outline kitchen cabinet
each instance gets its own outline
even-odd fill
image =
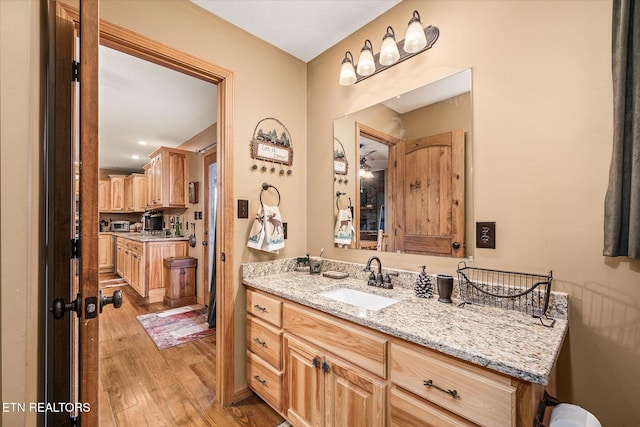
[[[98,239],[98,257],[99,273],[112,273],[114,270],[114,251],[113,236],[109,234],[99,234]]]
[[[111,180],[108,178],[99,179],[98,186],[98,212],[109,212],[111,209]]]
[[[164,147],[160,147],[150,155],[151,161],[144,167],[146,179],[147,191],[147,202],[146,204],[148,208],[162,208],[166,207],[181,208],[187,208],[187,188],[189,176],[188,171],[188,161],[187,157],[188,151]]]
[[[111,185],[111,203],[110,212],[124,212],[125,210],[124,202],[125,188],[125,175],[110,175],[109,177]]]
[[[135,290],[143,297],[147,298],[150,303],[162,301],[165,295],[163,276],[163,259],[169,257],[182,257],[187,255],[187,242],[183,240],[160,240],[142,242],[134,239],[117,236],[116,241],[116,272]]]
[[[124,245],[125,239],[121,237],[116,237],[116,264],[115,266],[116,272],[119,276],[124,278],[124,263],[125,265],[124,258],[125,254],[124,249]]]
[[[145,264],[148,270],[145,272],[146,292],[145,296],[149,298],[149,302],[156,302],[163,301],[165,295],[164,278],[164,266],[163,262],[165,258],[174,257],[182,257],[187,256],[187,241],[166,241],[160,240],[156,241],[145,242]]]
[[[136,173],[128,175],[125,179],[125,185],[124,204],[126,212],[143,212],[146,208],[146,178],[144,174],[134,174]]]

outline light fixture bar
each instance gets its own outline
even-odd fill
[[[379,73],[429,49],[435,44],[439,36],[439,31],[437,27],[429,26],[424,29],[427,43],[423,49],[414,53],[409,53],[404,50],[404,39],[396,43],[400,56],[397,62],[390,65],[380,65],[379,60],[380,53],[379,52],[374,55],[374,62],[376,65],[375,71],[369,75],[363,76],[356,73],[356,81],[353,83],[356,84]],[[353,65],[357,67],[357,63]]]

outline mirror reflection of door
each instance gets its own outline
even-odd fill
[[[394,210],[391,201],[391,187],[393,179],[389,180],[389,157],[393,150],[394,145],[400,142],[397,138],[356,121],[356,132],[358,141],[359,165],[358,175],[359,189],[357,193],[356,212],[355,218],[359,219],[356,225],[356,240],[357,248],[386,251],[393,247],[393,237],[388,233],[393,220]]]
[[[395,212],[399,212],[400,222],[404,227],[396,227],[396,248],[401,251],[458,257],[464,256],[464,130],[457,130],[402,143],[398,145],[397,160],[397,195]]]

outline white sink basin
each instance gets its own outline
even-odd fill
[[[318,295],[337,301],[356,306],[360,308],[373,311],[377,311],[398,302],[398,300],[364,292],[347,288],[340,288],[338,289],[332,290],[319,293]]]

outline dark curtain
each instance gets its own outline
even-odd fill
[[[640,0],[613,0],[612,42],[612,65],[614,108],[614,126],[613,151],[609,175],[609,184],[605,199],[604,256],[626,256],[640,260]]]

